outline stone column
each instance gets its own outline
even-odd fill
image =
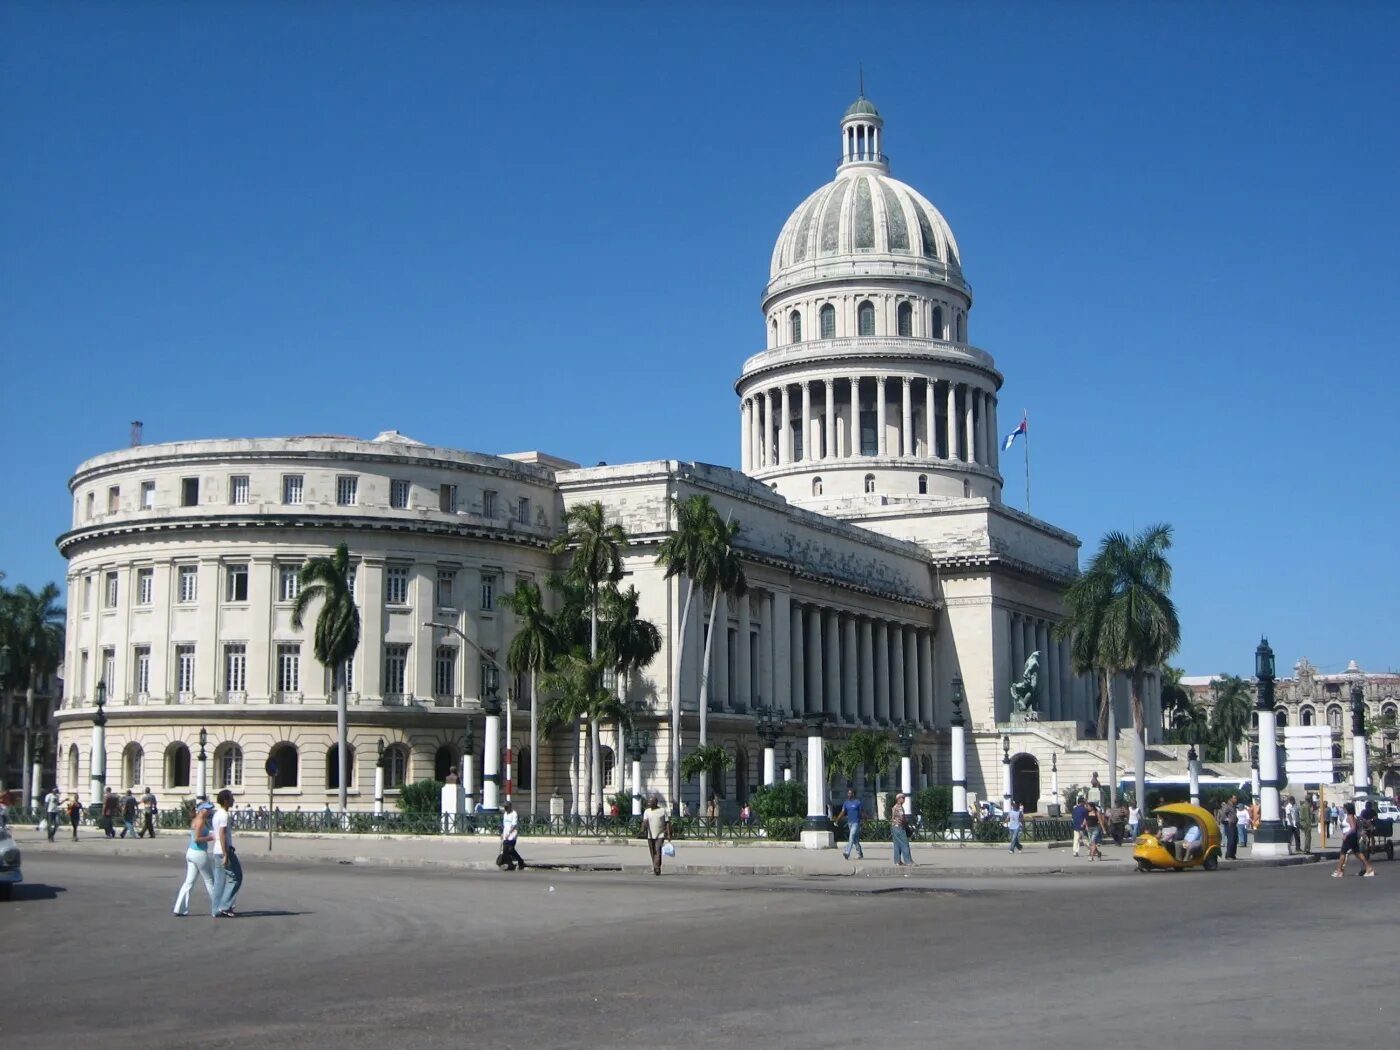
[[[811,385],[809,381],[803,380],[801,384],[801,410],[802,414],[801,431],[802,439],[801,460],[805,462],[813,460],[811,436],[812,428],[812,410]]]
[[[813,606],[808,610],[807,621],[807,665],[806,670],[807,686],[810,699],[809,713],[816,715],[824,712],[822,636],[822,626],[823,612],[819,606]]]
[[[885,377],[881,375],[876,377],[876,392],[877,400],[876,405],[877,455],[882,456],[887,455],[886,421],[886,400]]]
[[[888,725],[890,718],[890,678],[888,628],[886,621],[880,620],[875,623],[874,636],[875,715],[878,723]]]
[[[908,376],[903,376],[901,385],[902,397],[902,413],[900,443],[900,455],[906,457],[912,456],[914,452],[914,435],[912,415],[912,379]]]
[[[997,400],[996,396],[989,396],[987,403],[987,429],[989,440],[989,462],[994,470],[999,470],[1000,432],[997,422]]]
[[[774,742],[766,739],[763,754],[763,786],[772,786],[776,781],[776,754]]]
[[[494,715],[488,707],[485,722],[483,754],[483,808],[485,812],[496,813],[499,808],[500,766],[500,712],[497,706]]]
[[[750,620],[751,616],[750,595],[747,591],[737,599],[738,611],[738,625],[735,666],[737,681],[731,684],[731,692],[736,708],[741,711],[751,710],[753,688],[751,635]]]
[[[925,379],[925,458],[933,458],[937,453],[936,430],[935,395],[935,381],[931,379]]]
[[[1020,676],[1025,661],[1024,644],[1024,638],[1021,622],[1021,618],[1018,614],[1008,611],[1010,654],[1011,665],[1010,670],[1010,679],[1014,681]]]
[[[873,629],[872,620],[862,617],[859,624],[859,690],[858,718],[867,725],[872,724],[876,713],[874,664]]]
[[[975,392],[970,384],[964,386],[964,400],[965,462],[976,462],[977,456],[974,429],[974,411],[973,407]]]
[[[931,630],[919,630],[920,668],[920,678],[919,719],[925,725],[931,727],[937,722],[934,702],[933,651]]]
[[[823,379],[825,403],[824,407],[825,425],[822,445],[820,450],[822,459],[833,459],[836,455],[835,379]]]
[[[779,421],[779,442],[778,465],[783,466],[791,464],[793,460],[793,452],[791,438],[792,432],[790,424],[791,416],[790,389],[789,385],[785,383],[781,388],[780,397],[781,402],[780,409],[781,417]]]
[[[804,607],[794,601],[791,606],[790,629],[790,674],[792,713],[799,718],[807,713],[805,681]]]
[[[807,753],[807,805],[808,815],[801,833],[801,845],[808,849],[825,849],[834,848],[835,840],[833,825],[826,809],[826,781],[821,718],[814,716],[808,720]]]
[[[752,441],[752,402],[746,397],[741,404],[741,469],[746,472],[752,469],[751,457]]]
[[[860,453],[860,378],[856,376],[851,376],[848,381],[850,385],[850,399],[844,455],[848,458],[857,457]]]
[[[729,628],[728,599],[727,595],[721,594],[715,608],[716,621],[711,624],[711,630],[715,632],[712,648],[711,686],[707,700],[709,710],[727,710],[732,702],[729,679]]]
[[[841,667],[842,671],[841,708],[843,720],[851,722],[858,720],[857,638],[856,619],[849,614],[842,617],[842,648]]]
[[[791,609],[790,596],[787,591],[768,593],[768,614],[765,624],[767,643],[764,649],[768,659],[765,682],[767,701],[780,710],[789,711],[792,697],[790,655],[782,646],[791,644]]]
[[[1059,720],[1059,712],[1061,704],[1060,680],[1062,670],[1060,661],[1061,655],[1059,640],[1051,637],[1048,643],[1048,651],[1046,664],[1047,700],[1044,716],[1052,720]],[[1051,633],[1047,628],[1047,634]]]
[[[775,434],[773,421],[776,414],[776,406],[777,394],[776,390],[770,389],[763,393],[764,402],[762,416],[762,439],[760,451],[760,465],[764,467],[773,466],[774,457],[774,446]]]
[[[902,630],[902,637],[904,653],[903,663],[904,681],[904,719],[913,722],[919,719],[919,666],[914,627],[905,625]]]
[[[906,696],[905,689],[907,678],[902,625],[896,623],[889,626],[889,638],[891,647],[890,724],[898,724],[906,716],[905,705]]]
[[[1035,627],[1036,647],[1041,656],[1037,687],[1037,707],[1042,712],[1047,712],[1049,708],[1050,681],[1048,661],[1049,640],[1048,633],[1048,626],[1044,620],[1038,620]]]
[[[945,421],[945,428],[947,440],[947,460],[956,460],[960,458],[958,454],[956,396],[956,383],[949,379],[947,386]]]
[[[824,690],[825,700],[825,711],[831,723],[840,720],[842,695],[841,656],[839,625],[839,615],[835,610],[827,609],[824,614],[826,636],[824,642],[824,651],[826,659],[826,674]]]

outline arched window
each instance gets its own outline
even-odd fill
[[[1256,709],[1251,712],[1251,728],[1256,731],[1258,730],[1258,713]]]
[[[897,311],[897,334],[902,337],[912,337],[912,323],[913,309],[911,304],[906,301],[899,304]]]
[[[1328,707],[1326,716],[1329,727],[1339,730],[1342,726],[1342,711],[1341,707],[1337,705]]]
[[[295,788],[299,786],[299,752],[295,745],[288,743],[282,743],[273,747],[269,755],[269,759],[276,762],[278,768],[271,785],[275,788]]]
[[[834,306],[828,303],[822,306],[820,313],[820,336],[824,339],[835,338],[836,314]]]
[[[965,343],[967,339],[966,317],[964,313],[959,312],[957,316],[957,332],[956,341],[960,343]]]
[[[325,763],[325,782],[327,789],[339,790],[339,778],[338,745],[333,744],[327,749]],[[347,788],[353,788],[356,782],[355,771],[355,747],[347,745]]]
[[[928,476],[924,474],[918,475],[918,494],[928,494]]]
[[[190,752],[187,746],[182,743],[175,743],[168,748],[166,754],[165,773],[165,787],[170,788],[188,788],[190,784]]]
[[[616,769],[616,760],[612,747],[602,746],[600,750],[600,760],[602,772],[602,782],[607,787],[613,787]]]
[[[779,336],[778,335],[778,320],[773,317],[770,327],[772,344],[777,345]]]
[[[1380,718],[1382,724],[1393,725],[1400,720],[1400,706],[1392,702],[1382,704]]]
[[[1313,707],[1303,707],[1300,712],[1300,721],[1302,726],[1310,726],[1314,725],[1315,719],[1315,713]]]
[[[529,747],[522,747],[515,758],[512,774],[515,786],[522,790],[533,790],[532,771],[532,755]]]
[[[933,309],[932,316],[932,335],[934,339],[942,340],[946,338],[946,334],[944,326],[944,314],[941,306],[938,306]]]
[[[122,780],[124,785],[134,789],[140,787],[145,780],[144,771],[144,751],[139,743],[132,742],[126,745],[123,751],[122,768]]]
[[[1286,710],[1282,708],[1276,709],[1276,725],[1281,727],[1288,725],[1288,714]]]
[[[970,498],[971,492],[970,481],[965,479],[963,482],[963,498]]]
[[[790,332],[790,342],[797,343],[802,341],[802,321],[800,311],[794,310],[789,314]]]
[[[445,781],[451,770],[457,766],[457,755],[455,749],[449,745],[442,745],[437,748],[434,759],[434,780]]]
[[[812,496],[821,496],[823,493],[823,483],[821,477],[815,477],[812,481]]]
[[[872,303],[867,300],[861,302],[858,307],[858,336],[873,336],[875,332],[875,309]]]
[[[220,788],[241,788],[243,784],[243,756],[240,746],[231,743],[222,745],[215,752],[215,766],[217,782]]]
[[[76,744],[71,744],[68,755],[68,771],[66,787],[70,792],[78,792],[79,768],[79,751]]]
[[[395,744],[386,748],[383,756],[384,766],[384,781],[386,790],[397,790],[402,788],[406,780],[409,764],[409,750],[404,744]]]
[[[867,474],[864,478],[864,493],[871,494],[876,491],[875,484],[875,476],[872,474]]]

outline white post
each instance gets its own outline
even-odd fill
[[[465,796],[461,782],[453,783],[449,781],[442,786],[441,793],[441,833],[448,834],[455,832],[457,827],[457,816],[469,812],[466,806]]]
[[[783,769],[783,778],[784,782],[791,782],[793,778],[793,770],[791,766],[785,766]]]
[[[200,753],[197,759],[197,797],[207,797],[208,793],[207,788],[207,754],[202,747]]]
[[[913,790],[912,759],[911,755],[902,755],[900,762],[900,775],[901,791],[906,795],[906,803],[905,808],[906,814],[912,815],[914,794]]]
[[[1051,788],[1051,792],[1053,803],[1058,805],[1062,805],[1060,793],[1059,781],[1056,755],[1052,755]]]
[[[1362,718],[1356,705],[1360,695],[1360,689],[1353,692],[1354,699],[1352,748],[1353,758],[1353,798],[1359,800],[1370,794],[1370,786],[1367,747]]]
[[[462,764],[461,779],[464,795],[464,803],[468,813],[473,812],[475,808],[476,795],[475,788],[475,771],[474,756],[468,752],[463,755]]]
[[[814,718],[809,722],[807,775],[808,814],[801,835],[801,846],[806,849],[830,849],[835,847],[834,827],[826,809],[826,791],[822,728],[821,719]]]
[[[641,772],[641,761],[638,756],[631,761],[631,786],[632,790],[631,803],[631,815],[636,818],[642,815]]]
[[[967,806],[965,739],[965,728],[961,708],[963,689],[960,677],[955,677],[953,690],[955,707],[950,730],[950,750],[952,782],[952,809],[950,824],[958,838],[966,837],[971,824]]]
[[[105,725],[95,723],[93,729],[90,762],[90,801],[94,806],[103,802],[103,791],[105,784]]]
[[[1003,801],[1003,812],[1009,812],[1012,795],[1011,770],[1011,765],[1009,753],[1003,757],[1002,791]]]
[[[506,723],[505,742],[505,801],[512,802],[513,780],[513,724],[512,711],[515,701],[513,691],[508,689],[505,716]]]
[[[1188,752],[1189,791],[1191,805],[1200,806],[1200,787],[1199,783],[1200,769],[1199,757],[1193,745]]]
[[[42,772],[42,753],[39,748],[35,748],[32,755],[29,786],[29,808],[34,809],[39,808],[40,792],[40,783]]]
[[[377,762],[375,769],[374,790],[374,815],[383,816],[384,788],[384,770],[382,762]]]
[[[482,794],[484,811],[493,813],[499,810],[500,719],[499,713],[493,714],[488,713],[485,718],[485,736],[483,760],[483,777]]]
[[[775,747],[770,745],[764,748],[763,763],[763,782],[766,787],[775,783],[776,777],[776,752]]]
[[[1259,761],[1256,775],[1262,791],[1258,797],[1260,805],[1260,826],[1255,830],[1251,856],[1284,856],[1291,852],[1291,838],[1289,830],[1282,822],[1276,729],[1276,712],[1271,702],[1267,707],[1261,705],[1258,711]]]

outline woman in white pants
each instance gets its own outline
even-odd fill
[[[197,806],[190,830],[190,843],[186,853],[187,869],[186,877],[174,904],[173,914],[184,917],[188,912],[189,898],[197,877],[202,877],[212,907],[215,896],[213,867],[207,844],[212,840],[209,824],[213,808],[206,800]]]

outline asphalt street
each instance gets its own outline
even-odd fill
[[[0,910],[5,969],[0,1044],[13,1047],[70,1047],[98,1039],[103,1047],[330,1046],[338,1047],[813,1046],[1102,1047],[1132,1045],[1258,1047],[1394,1045],[1400,1010],[1393,974],[1400,971],[1400,865],[1379,864],[1378,879],[1330,879],[1328,865],[1106,877],[1089,875],[930,880],[467,872],[263,863],[252,849],[244,854],[247,882],[237,920],[211,920],[199,886],[190,917],[169,914],[184,867],[137,857],[26,856],[26,882]]]

